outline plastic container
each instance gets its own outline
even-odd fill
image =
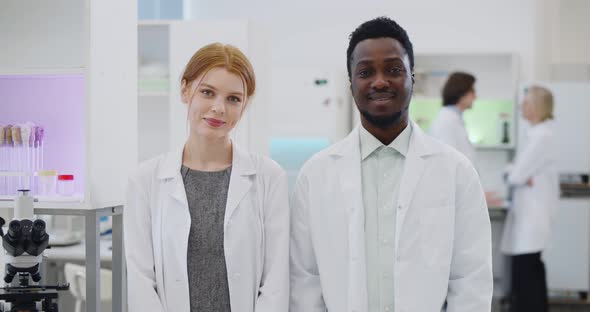
[[[47,170],[43,171],[37,171],[37,194],[42,195],[51,196],[56,194],[57,180],[57,172],[54,170]]]
[[[57,185],[58,189],[58,194],[62,196],[70,196],[74,194],[75,187],[74,182],[74,175],[58,175],[57,179],[58,181]]]

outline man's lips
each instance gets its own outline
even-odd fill
[[[371,93],[368,95],[368,99],[372,101],[387,101],[392,99],[396,97],[398,95],[394,92],[381,92],[377,93]]]

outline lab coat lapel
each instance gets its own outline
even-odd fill
[[[233,160],[232,161],[232,172],[231,172],[226,209],[224,220],[224,229],[226,229],[228,224],[230,221],[233,214],[241,201],[250,190],[252,183],[253,177],[256,173],[256,171],[252,159],[248,153],[242,150],[235,144],[233,144],[232,151]]]
[[[407,156],[405,162],[405,164],[399,190],[398,204],[407,208],[416,192],[416,187],[421,177],[424,170],[424,160],[421,154],[421,142],[419,137],[420,135],[415,127],[414,127]]]
[[[188,241],[190,230],[191,220],[186,193],[183,180],[180,169],[182,163],[183,147],[167,154],[159,170],[158,177],[162,186],[162,191],[166,194],[163,198],[167,201],[162,212],[162,220],[161,225],[163,236],[162,259],[167,269],[166,273],[186,287],[180,287],[174,291],[166,292],[166,299],[169,305],[173,305],[180,310],[184,310],[190,307],[188,288],[187,265],[187,259]]]
[[[364,210],[362,198],[362,187],[361,164],[359,140],[359,132],[357,127],[345,138],[340,147],[332,155],[336,157],[337,165],[343,198],[346,198],[347,210],[350,215],[364,218]]]
[[[183,180],[181,174],[181,170],[183,151],[183,147],[181,147],[167,154],[158,173],[158,178],[163,180],[167,184],[169,194],[177,203],[181,207],[185,207],[188,213],[188,203]]]
[[[405,162],[404,171],[400,183],[398,199],[398,207],[402,211],[398,214],[395,239],[397,248],[406,214],[411,205],[413,198],[418,194],[418,183],[423,177],[426,162],[425,157],[437,152],[431,148],[435,145],[429,143],[430,138],[412,121],[410,121],[412,128],[412,135],[410,140],[410,144],[407,156]]]
[[[357,126],[341,143],[339,148],[336,148],[331,155],[336,158],[336,166],[339,177],[341,192],[338,197],[344,200],[337,202],[343,205],[347,210],[349,218],[349,231],[348,235],[349,261],[348,306],[365,312],[368,306],[366,265],[365,248],[365,217],[362,193],[361,159],[360,150],[359,128]]]

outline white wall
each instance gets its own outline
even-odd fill
[[[272,60],[273,65],[296,66],[300,65],[330,67],[338,69],[345,69],[345,55],[349,34],[362,22],[377,16],[386,15],[396,20],[408,31],[417,53],[446,52],[516,52],[521,58],[523,80],[535,78],[535,26],[537,1],[531,0],[514,1],[506,0],[491,0],[477,1],[463,0],[435,1],[431,0],[401,1],[382,0],[352,1],[327,0],[323,1],[302,0],[297,3],[271,0],[252,0],[248,1],[226,0],[211,1],[203,0],[192,0],[190,18],[215,18],[228,17],[253,19],[267,23],[271,33]]]
[[[254,139],[259,141],[257,151],[265,152],[268,133],[277,133],[276,128],[285,128],[296,119],[287,113],[290,106],[306,104],[302,111],[313,113],[317,108],[310,104],[297,102],[292,95],[301,90],[300,84],[286,83],[294,79],[280,79],[303,68],[309,69],[310,77],[315,72],[341,73],[346,76],[346,52],[349,34],[363,22],[378,16],[386,15],[396,20],[407,30],[414,45],[415,53],[483,53],[506,52],[519,55],[521,81],[535,78],[537,60],[536,48],[537,0],[514,1],[506,0],[484,1],[454,0],[442,2],[431,0],[403,1],[380,0],[354,1],[326,0],[322,1],[306,0],[291,2],[268,0],[221,0],[215,1],[191,0],[186,16],[191,19],[245,19],[256,22],[258,29],[266,29],[266,65],[271,67],[270,79],[267,85],[258,84],[262,88],[272,88],[272,96],[256,103],[258,111],[268,114],[255,128],[261,129],[260,136],[253,134]]]
[[[590,15],[590,1],[584,0],[562,0],[557,10],[554,11],[557,16],[554,22],[554,28],[559,31],[554,36],[555,43],[552,50],[553,53],[552,58],[553,63],[590,63],[590,40],[587,39],[590,35],[590,22],[587,20]]]
[[[574,81],[590,81],[590,40],[585,39],[590,37],[590,22],[588,18],[590,14],[590,1],[582,0],[543,0],[541,7],[543,23],[539,24],[540,50],[544,54],[540,55],[543,63],[551,65],[545,68],[546,72],[539,78],[543,80]]]
[[[4,73],[22,73],[26,70],[36,73],[43,70],[53,71],[57,69],[80,68],[85,66],[87,56],[86,41],[85,1],[57,0],[53,1],[9,0],[0,2],[0,70]],[[68,53],[64,53],[64,47],[68,47]]]

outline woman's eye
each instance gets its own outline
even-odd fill
[[[204,89],[200,91],[203,95],[210,96],[214,95],[213,94],[213,92],[212,91],[207,89]]]
[[[241,102],[241,99],[235,96],[231,96],[228,98],[230,102],[237,103]]]

